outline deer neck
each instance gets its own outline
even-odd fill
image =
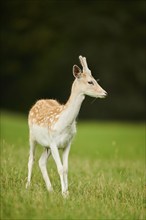
[[[65,129],[67,127],[73,124],[74,120],[75,121],[78,114],[80,110],[81,106],[82,103],[85,97],[85,95],[81,93],[77,90],[77,88],[75,84],[75,81],[72,86],[72,88],[70,96],[67,102],[64,107],[64,109],[59,120],[58,121],[55,126],[55,128],[60,130],[60,131]]]
[[[86,96],[83,94],[77,89],[75,81],[72,86],[71,94],[70,95],[69,99],[66,104],[65,106],[65,110],[67,115],[67,117],[69,121],[69,123],[72,123],[76,118],[79,112],[83,101],[85,97]]]

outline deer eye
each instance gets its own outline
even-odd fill
[[[88,84],[94,85],[93,81],[88,81]]]

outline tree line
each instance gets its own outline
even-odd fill
[[[145,117],[145,88],[146,52],[145,48],[146,30],[146,2],[142,0],[140,1],[98,1],[94,0],[88,1],[68,1],[62,0],[58,1],[36,0],[25,1],[11,0],[1,1],[1,96],[1,108],[19,112],[27,113],[32,104],[38,99],[43,98],[56,98],[62,103],[66,102],[70,94],[71,84],[74,79],[72,73],[72,66],[75,64],[79,65],[78,55],[86,56],[90,68],[95,78],[100,79],[99,83],[109,94],[105,100],[96,100],[95,102],[90,98],[86,99],[81,110],[81,118],[100,119],[107,119],[111,120],[115,119],[126,120],[143,120]]]

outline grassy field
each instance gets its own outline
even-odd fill
[[[43,148],[38,145],[36,153],[36,160],[34,166],[32,184],[29,190],[25,189],[27,173],[28,151],[29,151],[28,140],[28,135],[27,120],[25,117],[3,113],[1,116],[1,219],[79,219],[134,220],[145,219],[146,207],[146,199],[144,198],[145,190],[144,167],[145,169],[145,129],[144,124],[112,123],[90,122],[78,122],[78,132],[72,146],[69,159],[69,185],[70,197],[66,200],[62,198],[60,191],[60,183],[55,164],[51,158],[48,163],[48,168],[53,187],[55,192],[50,195],[46,189],[38,165],[38,160]]]

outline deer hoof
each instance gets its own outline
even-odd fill
[[[69,191],[66,191],[62,193],[63,198],[67,199],[68,197],[69,199]]]

